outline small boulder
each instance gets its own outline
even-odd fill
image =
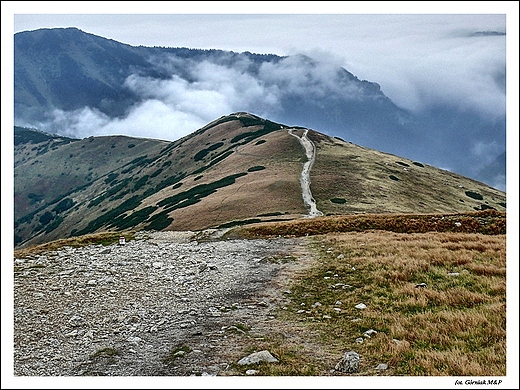
[[[237,364],[242,365],[254,364],[262,362],[269,362],[273,363],[278,361],[269,351],[265,350],[257,352],[256,352],[249,355],[239,360]]]
[[[359,362],[360,358],[358,354],[354,351],[347,351],[343,356],[341,360],[335,365],[335,370],[346,373],[355,373],[359,371]]]

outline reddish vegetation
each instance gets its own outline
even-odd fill
[[[484,210],[486,211],[449,214],[371,214],[340,216],[298,220],[286,222],[268,223],[244,228],[241,233],[249,237],[282,235],[283,236],[297,236],[327,234],[333,232],[360,232],[370,230],[383,230],[401,233],[448,232],[471,233],[477,233],[494,235],[506,233],[506,213],[498,212],[494,210]]]

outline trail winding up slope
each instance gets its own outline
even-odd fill
[[[293,129],[289,129],[289,134],[296,137],[304,148],[306,153],[307,158],[307,162],[305,162],[302,170],[300,182],[301,182],[302,194],[303,199],[306,206],[310,208],[310,211],[307,217],[311,218],[324,215],[323,213],[317,209],[316,202],[312,195],[310,188],[310,171],[315,160],[315,156],[316,150],[313,142],[309,140],[307,136],[308,131],[309,130],[305,129],[301,137],[293,133]]]

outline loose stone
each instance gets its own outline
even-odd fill
[[[347,351],[343,356],[341,360],[335,365],[335,370],[346,373],[355,373],[359,371],[359,362],[360,358],[359,354],[354,351]]]
[[[273,363],[278,361],[269,351],[265,350],[262,351],[253,353],[239,360],[237,364],[242,365],[254,364],[262,362],[269,362]]]

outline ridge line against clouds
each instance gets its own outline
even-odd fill
[[[490,40],[504,39],[502,36],[481,37],[479,44],[468,44],[472,34],[484,31],[503,31],[505,26],[505,15],[446,15],[396,14],[392,15],[366,14],[198,14],[179,14],[143,15],[135,14],[119,15],[113,14],[31,15],[15,14],[15,31],[45,27],[59,27],[74,26],[85,32],[133,45],[231,50],[236,52],[269,53],[283,56],[301,53],[316,57],[328,57],[360,79],[378,83],[384,93],[398,105],[406,109],[417,110],[424,108],[424,99],[445,96],[446,84],[452,85],[452,91],[459,90],[465,92],[471,85],[483,90],[474,80],[483,80],[481,65],[468,59],[486,56],[485,62],[490,62],[490,56],[496,59],[502,49],[502,57],[505,62],[505,45],[501,48]],[[466,94],[466,100],[479,105],[479,109],[492,111],[503,110],[495,98],[492,107],[486,102],[479,102],[473,90]],[[336,9],[352,9],[345,5]],[[473,82],[465,82],[471,75]],[[458,74],[447,69],[458,69]],[[500,66],[495,62],[491,66]],[[443,68],[447,74],[441,74]]]
[[[400,107],[416,112],[426,111],[440,104],[459,106],[461,110],[473,110],[490,118],[504,116],[506,105],[504,76],[506,44],[513,38],[518,44],[517,14],[510,15],[511,2],[450,2],[447,7],[435,2],[392,2],[391,6],[382,2],[300,2],[296,8],[291,2],[248,2],[247,7],[244,3],[220,2],[217,6],[211,2],[131,2],[123,16],[114,12],[122,9],[119,2],[2,2],[16,7],[20,13],[13,16],[15,32],[22,26],[45,27],[74,26],[85,32],[133,45],[200,48],[283,55],[302,53],[337,64],[361,79],[379,84],[383,93]],[[391,7],[393,14],[372,13],[374,8],[381,12]],[[508,72],[508,91],[514,91],[509,84],[512,72]],[[511,45],[507,45],[508,58],[511,58]],[[170,9],[175,9],[175,14],[164,14]],[[514,110],[509,109],[508,124]],[[507,28],[508,36],[499,35]],[[31,3],[31,8],[22,5]],[[353,14],[338,13],[348,11]]]
[[[238,14],[237,8],[233,8],[234,14],[227,13],[234,2],[224,2],[216,14],[214,5],[202,12],[200,6],[191,14],[153,14],[155,3],[146,8],[145,14],[134,13],[122,14],[111,13],[113,2],[99,14],[68,14],[68,8],[60,8],[61,14],[14,14],[15,30],[58,27],[76,27],[87,33],[137,46],[185,47],[289,56],[299,53],[342,67],[358,78],[379,84],[383,93],[398,106],[419,115],[427,115],[441,107],[454,107],[462,112],[473,112],[494,127],[497,120],[503,121],[507,103],[505,94],[506,42],[511,36],[505,36],[507,14],[496,13],[504,4],[481,2],[472,3],[470,7],[462,2],[455,2],[443,10],[434,2],[428,2],[429,9],[438,11],[433,14],[412,13],[417,3],[394,2],[392,6],[393,13],[406,6],[406,12],[401,14],[323,13],[329,9],[360,12],[359,2],[331,2],[320,8],[316,2],[304,2],[298,13],[273,13],[283,8],[278,4],[267,13]],[[487,159],[504,149],[505,134],[498,135],[494,143],[488,130],[488,141],[469,145],[472,154],[479,153]],[[204,121],[193,122],[199,115],[183,112],[175,116],[177,120],[202,126]],[[105,129],[114,128],[113,124],[89,111],[87,117],[93,115]],[[189,10],[194,2],[176,2],[174,11]],[[75,119],[66,113],[58,114],[57,118],[65,125]],[[149,107],[168,114],[167,106],[156,103]],[[230,104],[220,101],[214,109],[225,110]],[[200,96],[203,91],[190,89],[188,97]],[[485,8],[495,12],[486,14],[472,13]],[[139,11],[134,2],[125,12]],[[454,14],[462,5],[467,12],[463,14]],[[314,7],[320,9],[319,13],[307,13]],[[266,99],[264,107],[275,106]],[[255,2],[254,9],[267,2]],[[161,12],[168,11],[169,7],[162,5]],[[386,6],[377,2],[379,11]],[[88,12],[96,12],[91,4]],[[205,93],[212,91],[209,85]],[[217,91],[218,96],[225,96]]]
[[[370,2],[301,2],[298,10],[289,10],[293,2],[271,2],[272,6],[265,13],[306,12],[319,14],[330,12],[359,12],[372,13],[373,8],[380,12],[388,12],[386,3],[392,3],[390,12],[413,13],[462,13],[466,14],[483,13],[495,14],[500,13],[506,14],[507,78],[507,118],[508,132],[507,137],[508,159],[507,174],[508,221],[507,232],[513,239],[507,241],[508,271],[512,276],[512,280],[508,280],[508,349],[506,385],[518,386],[518,353],[514,353],[518,348],[518,317],[515,313],[518,308],[518,251],[518,165],[519,161],[518,148],[518,11],[518,1],[506,2],[443,2],[450,5],[448,9],[439,7],[436,2],[378,2],[377,8]],[[110,13],[121,7],[119,2],[34,2],[2,1],[2,118],[2,165],[5,173],[9,167],[13,168],[13,141],[12,125],[13,89],[12,64],[13,34],[13,9],[19,13],[80,12],[87,13],[96,11],[96,4],[103,7],[103,12]],[[2,372],[8,379],[2,379],[2,383],[12,378],[12,354],[4,353],[4,349],[12,344],[12,330],[9,324],[13,314],[8,308],[12,307],[12,292],[9,288],[12,284],[11,265],[7,260],[2,267],[2,309],[3,322],[2,329]],[[12,230],[6,227],[12,226],[13,201],[12,196],[12,175],[6,174],[2,176],[2,240],[3,254],[6,259],[11,258]],[[359,78],[379,83],[387,96],[393,98],[391,89],[382,82],[383,77],[390,78],[394,70],[390,68],[374,77],[370,74],[361,74],[356,70],[365,64],[353,58],[344,68]],[[161,13],[165,11],[165,2],[133,2],[140,4],[142,8],[125,8],[124,12],[156,12]],[[223,12],[249,12],[256,11],[266,2],[246,2],[255,4],[253,8],[245,11],[244,5],[236,2],[219,2]],[[196,2],[176,2],[179,11],[194,13],[218,13],[212,5],[207,9],[190,7],[183,3],[198,3]],[[430,378],[427,380],[440,386],[454,383],[451,378]],[[11,383],[21,385],[35,385],[34,380],[27,383],[28,378],[18,378]],[[68,378],[54,378],[48,382],[49,386],[56,386],[56,379],[60,385],[66,384]],[[415,90],[412,81],[403,84],[403,90],[412,94]],[[280,385],[280,378],[266,378],[271,384]],[[383,378],[370,378],[374,386],[383,385],[378,380]],[[295,384],[284,379],[282,383],[290,386]],[[423,379],[413,378],[414,383]],[[338,4],[344,4],[343,11]],[[317,3],[311,7],[308,3]],[[365,3],[361,8],[358,3]],[[85,32],[96,33],[87,29]],[[255,52],[254,48],[247,51]]]

